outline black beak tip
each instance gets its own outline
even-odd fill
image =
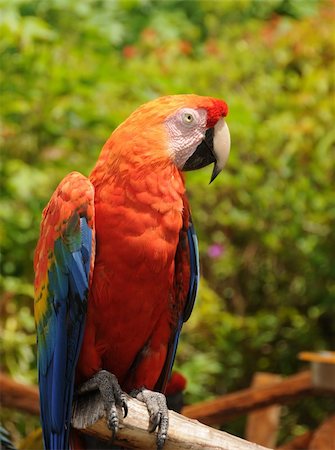
[[[211,184],[221,171],[218,167],[216,161],[214,164],[213,170],[209,184]]]

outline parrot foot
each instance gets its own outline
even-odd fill
[[[107,420],[108,427],[112,432],[114,437],[118,431],[119,427],[119,422],[117,410],[117,406],[121,407],[123,411],[123,417],[125,418],[128,413],[128,408],[125,395],[123,392],[115,375],[105,370],[101,370],[90,379],[82,384],[76,391],[77,394],[81,394],[96,390],[99,390],[103,402]]]
[[[149,432],[154,432],[158,427],[157,438],[157,450],[161,450],[165,443],[167,437],[169,422],[168,409],[165,395],[161,393],[152,391],[142,388],[143,389],[136,390],[131,393],[131,395],[140,401],[145,403],[147,407],[149,413],[150,421],[150,425]]]

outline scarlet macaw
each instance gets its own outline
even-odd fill
[[[7,430],[0,425],[0,449],[3,450],[16,450],[16,449],[10,439],[10,436]]]
[[[146,402],[152,416],[153,430],[158,426],[157,446],[161,448],[166,437],[168,422],[166,404],[159,395],[155,397],[150,390],[164,392],[171,370],[182,325],[190,316],[195,299],[199,277],[197,241],[191,218],[182,171],[200,168],[214,162],[211,182],[222,169],[228,157],[230,146],[229,131],[224,119],[228,111],[226,103],[218,99],[193,95],[179,95],[159,98],[143,105],[115,130],[105,144],[96,165],[88,178],[74,171],[60,183],[43,212],[40,235],[34,258],[35,278],[35,316],[38,344],[38,361],[41,414],[45,448],[51,450],[68,449],[74,388],[81,392],[99,388],[104,402],[110,428],[115,432],[119,426],[115,404],[122,406],[126,415],[127,407],[123,390]],[[153,400],[160,412],[154,416]]]
[[[173,371],[171,374],[168,382],[164,392],[165,392],[167,403],[168,408],[179,413],[184,405],[184,398],[183,394],[187,384],[187,380],[181,373]]]

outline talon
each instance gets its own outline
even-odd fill
[[[149,432],[152,433],[159,427],[161,420],[161,414],[159,413],[152,417],[150,415],[151,426],[149,428]]]
[[[126,418],[128,414],[128,406],[125,398],[123,398],[122,401],[123,417],[124,418]]]
[[[134,391],[131,395],[146,404],[149,413],[150,421],[149,432],[152,433],[157,429],[157,439],[156,443],[157,447],[157,450],[161,450],[163,447],[167,438],[167,434],[168,430],[169,422],[168,410],[165,396],[160,393],[147,390],[143,388],[140,390]]]
[[[108,425],[109,429],[113,432],[113,437],[117,432],[119,427],[118,426],[118,417],[115,411],[111,409],[110,414],[108,420]]]
[[[168,424],[168,415],[167,417],[163,417],[162,416],[160,425],[161,431],[161,433],[158,433],[157,440],[157,450],[161,450],[163,447],[167,438]]]
[[[100,372],[96,373],[93,377],[78,388],[77,393],[79,394],[95,390],[99,390],[103,402],[107,420],[108,427],[112,432],[113,440],[119,429],[119,420],[116,406],[120,406],[123,411],[123,417],[126,417],[128,413],[128,408],[125,395],[122,390],[115,375],[105,370],[101,370]]]

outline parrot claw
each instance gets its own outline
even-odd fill
[[[108,426],[112,433],[114,438],[119,428],[119,420],[116,406],[118,406],[122,408],[124,419],[128,413],[128,407],[125,394],[123,392],[115,375],[105,370],[101,370],[90,379],[82,384],[76,391],[77,394],[81,394],[95,390],[99,390],[104,406],[106,414]]]
[[[132,391],[131,395],[140,401],[145,403],[149,412],[150,422],[149,432],[152,433],[157,429],[157,450],[161,450],[165,443],[167,437],[169,422],[168,409],[165,395],[161,393],[148,390],[144,388],[133,392]]]

